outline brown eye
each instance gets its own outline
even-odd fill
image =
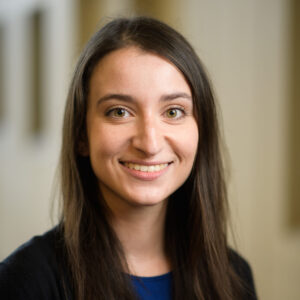
[[[130,116],[129,112],[126,109],[119,107],[115,108],[114,108],[110,110],[106,113],[106,116],[108,116],[116,118],[125,118]]]
[[[117,117],[124,117],[126,113],[125,109],[121,108],[118,108],[114,110],[114,116]]]
[[[182,109],[176,108],[172,108],[168,110],[167,110],[166,114],[167,118],[174,119],[178,119],[182,117],[184,113]]]

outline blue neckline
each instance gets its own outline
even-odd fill
[[[145,281],[152,281],[165,280],[170,278],[172,274],[172,272],[169,272],[167,273],[155,276],[141,276],[131,275],[130,273],[130,277],[133,279]]]

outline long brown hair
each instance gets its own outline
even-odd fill
[[[112,21],[94,34],[81,54],[69,89],[64,118],[61,158],[61,184],[63,203],[62,224],[67,258],[76,299],[84,300],[95,299],[136,299],[124,266],[124,254],[120,243],[107,218],[108,210],[99,190],[97,180],[92,170],[89,158],[80,155],[80,149],[86,141],[86,116],[89,81],[95,66],[105,55],[115,50],[132,45],[165,58],[175,65],[185,77],[192,91],[196,119],[198,124],[199,138],[198,150],[191,174],[184,184],[170,196],[167,212],[165,230],[165,242],[166,252],[171,261],[173,278],[173,298],[178,300],[207,299],[237,299],[238,280],[229,262],[226,234],[226,214],[227,200],[220,149],[217,116],[212,89],[201,62],[190,45],[183,36],[167,25],[151,18],[139,17],[131,19],[121,18]]]

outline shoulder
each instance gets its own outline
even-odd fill
[[[242,299],[253,300],[257,299],[257,298],[254,281],[252,271],[250,266],[248,262],[234,250],[230,249],[229,252],[229,261],[231,266],[235,273],[239,278],[243,288],[245,295]]]
[[[57,258],[57,251],[59,247],[62,235],[60,233],[57,226],[43,235],[34,237],[29,241],[21,246],[16,250],[2,262],[0,264],[0,295],[6,295],[5,299],[63,299],[64,292],[61,278],[62,278],[59,265]]]

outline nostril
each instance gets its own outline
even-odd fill
[[[162,142],[160,138],[157,134],[149,133],[148,131],[148,133],[136,135],[133,139],[133,146],[138,150],[150,155],[154,155],[161,151],[162,146]]]

